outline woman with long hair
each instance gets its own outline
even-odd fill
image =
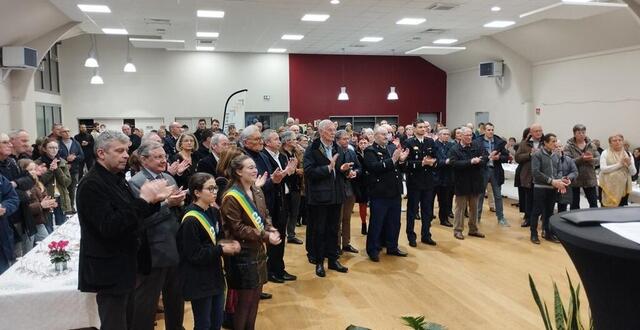
[[[41,182],[44,184],[47,194],[55,199],[57,206],[53,211],[56,226],[57,225],[62,225],[66,220],[64,213],[71,211],[71,208],[68,187],[71,183],[71,178],[67,162],[63,159],[57,156],[59,148],[59,142],[54,139],[47,139],[42,143],[41,155],[40,159],[35,162],[39,165],[42,164],[46,165],[46,170],[40,177]],[[49,218],[45,225],[50,234],[53,230],[53,223]]]
[[[221,329],[223,318],[226,285],[223,270],[222,255],[234,255],[240,251],[240,244],[236,241],[229,241],[221,240],[222,233],[217,211],[211,207],[215,202],[218,189],[213,176],[207,173],[196,173],[189,179],[189,190],[192,196],[192,202],[186,209],[177,236],[178,247],[180,254],[180,277],[184,298],[191,303],[194,319],[194,329]]]
[[[632,178],[637,172],[632,155],[624,149],[624,138],[622,134],[614,134],[608,138],[609,148],[603,151],[600,157],[600,164],[599,185],[601,189],[601,203],[603,207],[615,207],[628,205],[628,200],[629,194],[632,190]]]
[[[176,142],[176,149],[177,153],[172,156],[169,163],[179,162],[180,164],[178,171],[174,177],[178,186],[181,187],[187,187],[191,176],[196,172],[197,165],[199,161],[198,155],[194,152],[198,149],[198,143],[196,137],[190,133],[183,133],[178,138]]]
[[[45,187],[39,177],[45,169],[39,166],[33,161],[29,159],[22,159],[18,161],[18,163],[22,170],[31,176],[35,183],[33,187],[27,192],[29,199],[29,211],[35,227],[35,235],[34,242],[38,242],[44,240],[49,233],[45,225],[50,214],[58,205],[55,199],[47,195]]]
[[[221,208],[221,215],[225,238],[241,241],[241,250],[239,254],[225,258],[225,265],[228,283],[229,287],[236,290],[238,299],[233,319],[234,330],[254,329],[262,287],[267,281],[266,254],[265,243],[276,245],[281,243],[281,239],[277,229],[273,227],[267,210],[265,197],[260,187],[264,182],[267,176],[258,176],[258,171],[256,165],[252,159],[244,154],[232,160],[227,171],[228,175],[231,179],[222,201]]]

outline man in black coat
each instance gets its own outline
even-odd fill
[[[402,184],[401,168],[409,153],[408,149],[397,148],[391,155],[387,147],[387,129],[381,126],[375,129],[374,138],[375,142],[364,151],[364,168],[369,174],[367,178],[371,214],[366,247],[370,259],[375,262],[379,262],[379,252],[381,248],[381,234],[384,227],[387,254],[397,256],[406,257],[408,253],[401,251],[398,247],[398,239],[400,227]]]
[[[506,227],[510,226],[508,222],[504,217],[502,195],[501,194],[501,187],[505,180],[504,171],[501,164],[508,162],[509,157],[509,153],[506,147],[506,141],[494,134],[494,125],[488,122],[484,124],[484,133],[475,140],[485,151],[488,155],[488,160],[486,166],[483,170],[483,184],[485,188],[489,182],[491,184],[495,205],[495,210],[499,225]],[[478,198],[478,222],[480,222],[483,207],[484,197],[484,193]]]
[[[453,190],[454,181],[453,174],[453,169],[448,156],[450,149],[456,144],[449,140],[451,132],[446,128],[441,128],[438,134],[438,139],[434,142],[437,161],[437,165],[434,169],[434,200],[437,196],[439,209],[438,216],[441,225],[449,227],[453,227],[453,226],[448,219],[450,214],[452,214]]]
[[[90,170],[95,162],[94,150],[94,139],[92,135],[87,131],[86,125],[82,124],[79,127],[79,134],[75,135],[74,139],[80,143],[84,155],[84,159],[79,165],[79,181],[84,174],[85,166],[87,171]]]
[[[351,164],[342,162],[342,151],[335,142],[336,128],[332,121],[324,119],[318,125],[320,138],[316,139],[305,151],[303,162],[304,166],[305,189],[307,201],[308,217],[307,226],[312,238],[306,243],[311,245],[310,251],[316,264],[316,276],[325,277],[324,258],[328,258],[328,268],[345,274],[349,270],[338,261],[338,233],[341,214],[341,207],[344,200],[344,186],[345,174],[351,170]]]
[[[172,188],[168,187],[165,180],[157,180],[146,183],[140,187],[140,197],[136,199],[124,176],[124,169],[127,163],[129,140],[127,136],[117,131],[105,131],[95,141],[96,163],[79,184],[77,205],[81,232],[78,277],[78,289],[83,292],[97,292],[96,299],[102,329],[130,329],[133,310],[133,293],[136,282],[137,258],[139,243],[138,229],[144,226],[144,219],[158,211],[160,206],[159,202],[163,201],[173,192]]]
[[[409,152],[406,165],[407,205],[406,217],[407,221],[406,233],[410,246],[415,247],[417,246],[416,240],[417,236],[414,230],[414,225],[415,217],[419,208],[421,212],[421,242],[426,244],[435,246],[436,242],[432,239],[430,231],[431,222],[433,214],[433,192],[434,194],[433,170],[437,165],[434,140],[426,136],[427,130],[427,123],[422,120],[417,120],[414,124],[414,136],[406,140],[404,146]]]
[[[131,128],[128,124],[124,124],[122,127],[122,132],[129,137],[131,143],[128,149],[129,156],[130,155],[140,146],[141,142],[141,138],[137,135],[132,133],[132,129]]]
[[[172,156],[177,152],[176,149],[177,140],[182,133],[181,123],[177,122],[172,122],[169,126],[169,130],[168,134],[164,138],[163,146],[167,155],[169,159],[172,159]]]
[[[207,152],[208,154],[200,159],[197,166],[197,172],[203,172],[208,173],[212,175],[216,178],[220,176],[217,173],[217,166],[221,152],[229,148],[230,144],[229,140],[227,136],[221,133],[214,133],[208,129],[204,134],[205,137],[209,134],[214,134],[210,138],[209,150]]]
[[[269,174],[278,170],[284,172],[284,177],[282,181],[273,185],[273,202],[272,206],[269,210],[273,225],[279,232],[281,237],[286,237],[287,221],[288,208],[290,207],[285,201],[285,194],[289,194],[288,180],[289,176],[295,174],[295,169],[297,166],[297,159],[289,160],[284,154],[280,153],[281,144],[279,136],[274,130],[269,129],[262,133],[264,144],[263,154],[269,162],[271,170]],[[267,253],[268,257],[267,264],[269,281],[276,283],[283,283],[286,281],[292,281],[298,278],[285,270],[284,256],[285,250],[285,242],[283,239],[280,244],[276,245],[271,244],[267,246]]]
[[[454,169],[455,183],[455,201],[456,205],[454,218],[455,222],[454,237],[461,240],[464,239],[463,233],[464,227],[464,214],[465,210],[469,205],[469,231],[468,235],[483,238],[485,236],[477,229],[477,202],[480,195],[484,193],[485,187],[483,187],[483,170],[486,164],[488,158],[485,150],[478,144],[473,142],[473,133],[471,129],[467,127],[460,128],[462,134],[460,143],[453,146],[449,152],[449,160]]]

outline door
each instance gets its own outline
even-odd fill
[[[477,127],[479,123],[486,123],[490,121],[490,119],[489,112],[475,112],[475,126]]]
[[[435,128],[435,122],[436,124],[439,120],[439,113],[418,113],[418,118],[419,120],[423,120],[429,122],[430,125]]]

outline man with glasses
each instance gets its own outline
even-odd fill
[[[153,329],[157,304],[161,291],[164,307],[165,325],[166,329],[181,329],[184,311],[184,302],[181,292],[178,273],[179,255],[176,243],[176,237],[182,213],[186,190],[179,190],[173,177],[165,171],[167,167],[166,154],[161,143],[149,141],[140,145],[137,150],[142,166],[140,172],[133,176],[129,182],[135,197],[139,197],[140,189],[145,182],[157,180],[166,180],[168,186],[175,187],[173,192],[166,200],[161,203],[160,209],[145,219],[147,223],[146,228],[141,229],[143,246],[148,246],[148,253],[139,265],[141,271],[137,275],[135,293],[132,329]]]

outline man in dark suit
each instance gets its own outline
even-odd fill
[[[138,242],[138,229],[145,224],[144,219],[160,210],[160,202],[165,200],[173,191],[164,180],[157,180],[145,183],[140,188],[139,198],[135,197],[124,177],[124,169],[127,163],[129,140],[127,136],[117,131],[107,131],[100,134],[95,141],[97,163],[84,177],[78,188],[78,213],[81,233],[78,278],[78,289],[83,292],[97,292],[96,299],[102,329],[127,329],[131,327],[133,309],[134,289],[136,281]]]
[[[198,148],[195,152],[196,157],[201,160],[205,158],[211,154],[210,147],[211,149],[211,141],[212,137],[214,134],[211,130],[207,129],[200,132],[200,136],[201,142],[199,139],[198,142]]]
[[[1,174],[0,175],[0,275],[9,268],[14,258],[14,238],[13,232],[10,226],[10,222],[9,217],[18,210],[20,201],[11,181]],[[0,143],[5,143],[4,141],[0,141]],[[8,137],[6,142],[8,145]],[[0,148],[4,148],[4,146],[0,146]]]
[[[172,122],[169,126],[169,130],[168,134],[164,137],[164,148],[167,155],[170,160],[176,152],[176,146],[177,140],[182,133],[181,124],[177,122]]]
[[[84,174],[84,169],[86,165],[87,171],[91,169],[95,161],[94,152],[94,139],[92,135],[87,131],[86,125],[82,124],[79,127],[79,134],[75,135],[74,139],[80,143],[84,155],[84,159],[82,163],[80,163],[79,174],[79,179],[81,179]]]
[[[333,122],[329,120],[322,120],[318,125],[320,138],[314,140],[306,150],[303,158],[308,215],[307,225],[312,239],[306,243],[312,245],[310,251],[313,257],[312,261],[316,262],[316,276],[325,277],[324,258],[328,258],[328,268],[345,274],[349,270],[338,261],[338,232],[341,215],[341,206],[344,200],[344,184],[345,176],[351,169],[351,163],[342,163],[343,153],[335,142],[336,128]]]
[[[217,177],[219,176],[216,171],[219,158],[222,151],[227,149],[230,145],[229,139],[224,134],[220,133],[216,133],[210,138],[210,142],[208,155],[203,158],[198,162],[197,171],[200,172],[205,172]],[[208,133],[205,133],[206,136]]]
[[[264,144],[264,148],[262,152],[266,157],[270,163],[272,171],[278,169],[284,173],[284,179],[279,183],[274,185],[273,205],[269,210],[272,220],[272,224],[279,232],[281,237],[286,237],[287,217],[289,205],[285,201],[285,195],[289,193],[288,180],[289,176],[294,174],[297,166],[297,159],[289,160],[284,154],[280,153],[281,143],[278,134],[273,130],[269,129],[262,133]],[[276,283],[284,283],[284,281],[289,281],[296,280],[297,277],[286,272],[284,260],[285,241],[283,239],[280,244],[267,246],[268,261],[269,281]]]
[[[141,138],[137,135],[132,133],[132,129],[131,128],[128,124],[124,124],[122,127],[122,132],[129,137],[131,143],[129,147],[129,151],[128,151],[130,155],[140,146],[141,142]]]
[[[449,152],[449,160],[454,169],[455,183],[455,201],[456,205],[455,214],[454,238],[463,240],[464,220],[464,214],[465,210],[469,205],[469,231],[467,235],[482,238],[486,237],[479,230],[477,226],[477,202],[480,195],[484,193],[485,187],[483,187],[483,170],[486,165],[487,157],[485,150],[478,144],[473,142],[473,133],[470,127],[462,127],[460,130],[462,135],[460,143],[453,146]]]
[[[437,196],[439,209],[438,217],[441,225],[448,227],[454,227],[448,219],[452,213],[453,185],[454,181],[453,176],[453,169],[448,157],[449,151],[455,144],[449,140],[451,132],[446,128],[441,128],[438,134],[438,138],[435,142],[435,148],[437,164],[434,168],[434,200]]]
[[[367,178],[369,192],[371,214],[366,247],[369,258],[375,262],[379,262],[379,252],[381,248],[381,234],[384,227],[386,246],[388,255],[406,257],[408,253],[401,251],[398,247],[398,239],[400,227],[402,184],[401,168],[409,153],[409,149],[396,148],[392,155],[388,152],[387,129],[381,126],[375,129],[373,144],[364,150],[364,168],[369,174]]]
[[[489,122],[484,124],[484,133],[475,139],[477,143],[482,146],[488,155],[488,160],[483,172],[483,183],[485,188],[490,182],[495,203],[495,210],[499,225],[505,227],[510,227],[509,223],[504,217],[502,196],[501,193],[501,187],[505,180],[504,171],[501,164],[508,162],[509,157],[509,153],[506,147],[506,141],[500,137],[494,134],[494,125]],[[478,222],[480,222],[483,207],[484,197],[484,193],[478,198]]]
[[[426,244],[435,246],[436,242],[432,239],[430,231],[431,222],[433,214],[433,195],[434,191],[433,172],[433,168],[437,166],[434,141],[430,138],[426,136],[427,132],[427,123],[422,120],[417,120],[414,124],[414,136],[405,141],[405,147],[409,152],[407,159],[406,172],[407,198],[407,210],[406,215],[407,223],[406,232],[410,247],[417,247],[416,239],[418,238],[414,230],[414,225],[415,217],[419,209],[421,212],[421,242]]]
[[[63,127],[61,131],[61,139],[60,139],[58,156],[61,158],[66,160],[69,167],[69,171],[71,176],[71,183],[68,187],[71,207],[72,208],[71,213],[76,213],[75,201],[76,199],[76,189],[79,179],[79,173],[84,160],[84,154],[81,145],[71,137],[69,128]]]
[[[167,164],[166,155],[161,143],[150,141],[144,143],[137,149],[142,165],[140,172],[133,176],[129,183],[136,197],[140,195],[140,187],[147,181],[166,180],[168,186],[176,186],[176,191],[163,202],[159,210],[146,219],[145,229],[138,230],[142,233],[142,241],[148,243],[148,249],[141,249],[139,255],[139,271],[136,282],[134,315],[132,329],[153,330],[158,299],[162,293],[166,329],[182,329],[184,310],[184,300],[182,296],[178,272],[179,256],[176,244],[176,236],[183,212],[182,207],[186,194],[186,190],[178,190],[175,180],[166,172]]]
[[[207,121],[203,118],[198,120],[197,128],[194,133],[199,145],[202,146],[202,143],[205,139],[204,135],[206,131],[211,131],[206,127]]]

